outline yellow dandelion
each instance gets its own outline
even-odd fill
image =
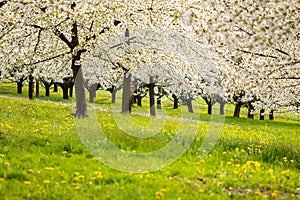
[[[30,185],[31,184],[30,181],[24,181],[25,186],[26,185]]]
[[[255,195],[260,195],[261,194],[260,190],[256,190],[255,193]]]
[[[206,191],[204,189],[200,189],[198,190],[200,193],[204,193]]]
[[[277,197],[277,191],[276,190],[272,192],[271,195],[273,197]]]
[[[79,179],[80,178],[77,177],[73,178],[73,180],[78,181]]]
[[[80,189],[80,186],[76,186],[75,189],[78,190]]]
[[[163,194],[163,192],[159,191],[158,190],[155,194],[155,196],[162,196]]]
[[[4,178],[0,178],[0,182],[3,182],[4,180]]]
[[[52,167],[45,167],[44,170],[51,171],[55,169]]]
[[[233,171],[234,174],[238,174],[238,171],[236,170]]]
[[[233,190],[233,187],[229,187],[228,190],[231,191]]]
[[[93,181],[97,179],[96,177],[92,177],[91,180],[93,180]]]
[[[198,162],[202,163],[205,163],[205,160],[202,159]]]
[[[215,195],[214,193],[210,193],[209,196],[211,197]]]
[[[0,158],[4,157],[4,154],[0,154]]]
[[[227,165],[231,165],[233,163],[229,161],[228,160]]]
[[[235,148],[235,152],[239,152],[239,148]]]
[[[294,160],[290,160],[291,164],[292,163],[296,162]]]
[[[78,178],[80,179],[84,179],[86,177],[83,175],[79,175]]]
[[[62,180],[61,182],[62,184],[66,184],[66,180]]]
[[[62,152],[64,155],[68,153],[68,151],[64,151]]]
[[[50,180],[44,180],[43,183],[45,184],[49,184],[50,182]]]
[[[77,176],[81,174],[78,172],[74,172],[74,176],[75,174]]]
[[[239,168],[240,166],[240,164],[236,164],[235,167]]]
[[[243,149],[240,150],[241,153],[245,153],[246,151]]]
[[[75,183],[71,183],[71,186],[77,186],[77,184]]]
[[[222,154],[225,155],[228,153],[224,151]]]
[[[160,191],[164,193],[165,191],[166,193],[166,189],[164,188],[163,187]]]
[[[33,173],[35,171],[32,169],[28,169],[28,173]]]
[[[255,161],[254,163],[255,167],[260,168],[261,164],[260,162]]]
[[[5,162],[5,166],[7,167],[11,164],[9,162]]]

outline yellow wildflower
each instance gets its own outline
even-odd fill
[[[24,181],[25,186],[26,185],[30,185],[31,184],[30,181]]]
[[[45,184],[49,184],[50,182],[50,180],[44,180],[43,183]]]

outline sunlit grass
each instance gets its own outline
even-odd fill
[[[299,116],[262,121],[226,116],[222,132],[214,148],[203,157],[199,156],[199,149],[210,127],[209,122],[212,118],[200,107],[191,117],[200,119],[194,140],[189,149],[177,161],[159,171],[134,174],[117,171],[101,163],[101,159],[91,153],[83,144],[80,138],[72,115],[73,111],[71,104],[72,100],[66,101],[62,104],[47,103],[43,101],[31,101],[26,99],[0,98],[0,193],[1,199],[180,199],[239,199],[243,198],[256,199],[270,198],[287,199],[300,199],[300,128],[299,121],[293,120]],[[96,125],[100,125],[111,142],[124,151],[140,153],[153,151],[159,149],[171,140],[178,132],[181,122],[178,118],[182,112],[187,116],[186,111],[174,110],[163,103],[168,116],[173,116],[166,119],[158,134],[142,139],[129,135],[118,126],[116,120],[117,115],[123,116],[119,113],[112,113],[110,109],[95,111],[97,118]],[[148,113],[148,105],[146,99],[142,108],[134,107],[132,117],[133,123],[148,130],[158,128],[159,123],[155,124],[155,119],[138,113]],[[100,92],[95,105],[99,107],[110,108],[109,100],[109,93]],[[8,90],[5,95],[18,96],[1,84],[1,91]],[[228,104],[228,110],[233,108]],[[153,126],[149,126],[153,120]]]

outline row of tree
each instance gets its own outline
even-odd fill
[[[135,90],[137,95],[143,95],[144,85],[151,94],[156,89],[188,105],[192,99],[203,98],[211,108],[214,103],[219,102],[223,105],[227,102],[236,104],[234,115],[238,118],[241,106],[245,106],[249,109],[248,117],[253,117],[254,110],[258,110],[261,114],[268,110],[272,114],[274,110],[282,110],[299,112],[300,91],[299,28],[300,1],[281,2],[276,0],[264,0],[258,1],[250,0],[237,2],[233,0],[191,1],[180,2],[167,0],[146,2],[139,0],[120,1],[114,2],[108,1],[45,1],[23,0],[18,1],[2,0],[0,4],[0,38],[1,80],[10,79],[18,84],[20,88],[24,81],[28,80],[32,89],[34,80],[41,81],[49,95],[49,89],[54,82],[63,89],[65,99],[74,86],[77,104],[76,117],[87,117],[84,87],[92,91],[99,87],[114,92],[120,86],[119,81],[123,82],[123,99],[122,112],[130,111],[131,97]]]

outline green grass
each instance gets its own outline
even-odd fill
[[[96,114],[98,121],[77,121],[72,118],[73,109],[71,105],[72,99],[63,101],[58,104],[54,100],[61,99],[61,92],[48,99],[42,96],[39,100],[28,100],[19,95],[15,95],[15,87],[10,84],[1,84],[0,93],[6,95],[0,98],[0,193],[1,199],[170,199],[258,199],[267,198],[290,199],[300,199],[300,131],[299,116],[290,114],[288,118],[284,117],[278,117],[273,121],[266,120],[262,121],[231,117],[232,109],[231,104],[226,107],[228,115],[225,119],[221,134],[212,150],[204,157],[200,156],[204,152],[198,151],[210,127],[211,116],[205,114],[205,104],[200,105],[195,114],[189,117],[200,118],[199,122],[183,123],[177,117],[181,115],[181,110],[174,110],[170,107],[165,107],[172,102],[163,102],[168,116],[158,134],[148,138],[138,138],[127,134],[119,128],[115,119],[121,119],[125,116],[110,112],[109,93],[100,91],[96,100],[96,105],[107,109],[103,111],[97,110]],[[111,168],[102,163],[101,158],[88,150],[84,144],[80,130],[84,125],[91,130],[100,123],[107,138],[116,146],[127,152],[140,153],[158,150],[171,141],[180,129],[196,128],[196,135],[189,149],[176,161],[160,170],[152,172],[134,173],[123,172]],[[149,131],[159,128],[159,121],[139,114],[131,114],[132,121]],[[132,111],[140,113],[147,113],[148,102],[145,100],[143,108],[134,107]],[[133,130],[137,127],[133,124],[128,123],[128,129]],[[93,139],[93,132],[89,132],[88,139]],[[124,166],[129,163],[123,162]],[[183,109],[183,114],[187,115]]]

